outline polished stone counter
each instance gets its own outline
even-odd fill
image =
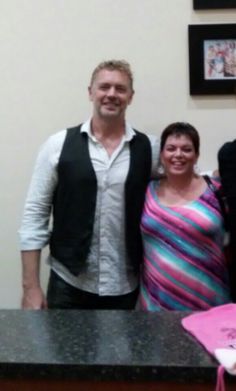
[[[183,330],[180,321],[187,313],[173,312],[147,313],[136,311],[64,311],[60,310],[40,311],[0,310],[0,379],[21,379],[25,378],[38,379],[72,379],[106,381],[154,381],[193,382],[197,383],[206,382],[214,383],[216,376],[216,363],[193,338]]]

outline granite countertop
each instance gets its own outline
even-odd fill
[[[187,313],[173,312],[145,313],[140,311],[100,311],[48,310],[41,311],[15,310],[0,310],[0,378],[19,378],[105,380],[153,381],[202,382],[206,381],[215,382],[216,374],[216,363],[193,338],[183,330],[180,321]]]

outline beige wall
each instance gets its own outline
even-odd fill
[[[165,125],[173,121],[184,120],[191,122],[199,129],[202,139],[200,166],[202,170],[214,168],[216,164],[216,151],[224,141],[235,137],[235,96],[190,97],[188,90],[188,64],[187,25],[193,23],[236,22],[236,11],[207,11],[197,12],[192,10],[192,0],[49,0],[0,0],[0,73],[1,77],[0,100],[0,148],[1,174],[0,223],[1,262],[0,269],[0,308],[19,308],[21,288],[17,230],[20,223],[23,204],[33,165],[39,145],[52,133],[62,128],[74,125],[86,119],[90,113],[90,105],[87,98],[87,87],[91,71],[95,65],[103,59],[116,58],[124,58],[130,62],[134,70],[136,95],[128,114],[129,121],[139,129],[147,132],[159,134]],[[47,267],[43,263],[42,274],[44,287],[47,279]]]

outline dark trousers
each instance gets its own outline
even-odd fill
[[[66,282],[55,273],[56,272],[51,271],[49,281],[47,294],[48,308],[51,309],[119,309],[123,310],[134,309],[135,307],[138,295],[138,289],[127,294],[118,296],[101,296],[75,288]]]

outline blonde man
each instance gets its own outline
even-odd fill
[[[139,269],[142,258],[139,224],[146,186],[157,157],[158,148],[156,138],[149,137],[133,129],[125,120],[126,109],[131,104],[134,93],[132,73],[128,62],[112,60],[103,62],[97,66],[93,72],[88,92],[93,108],[92,117],[86,122],[73,128],[61,131],[50,137],[42,147],[38,156],[25,205],[23,219],[20,231],[23,269],[23,290],[22,307],[33,309],[49,308],[124,309],[134,309],[138,293],[139,279]],[[48,260],[51,270],[46,299],[40,284],[39,272],[41,251],[49,242],[50,250]],[[53,218],[52,232],[49,231],[49,220],[52,212]]]

